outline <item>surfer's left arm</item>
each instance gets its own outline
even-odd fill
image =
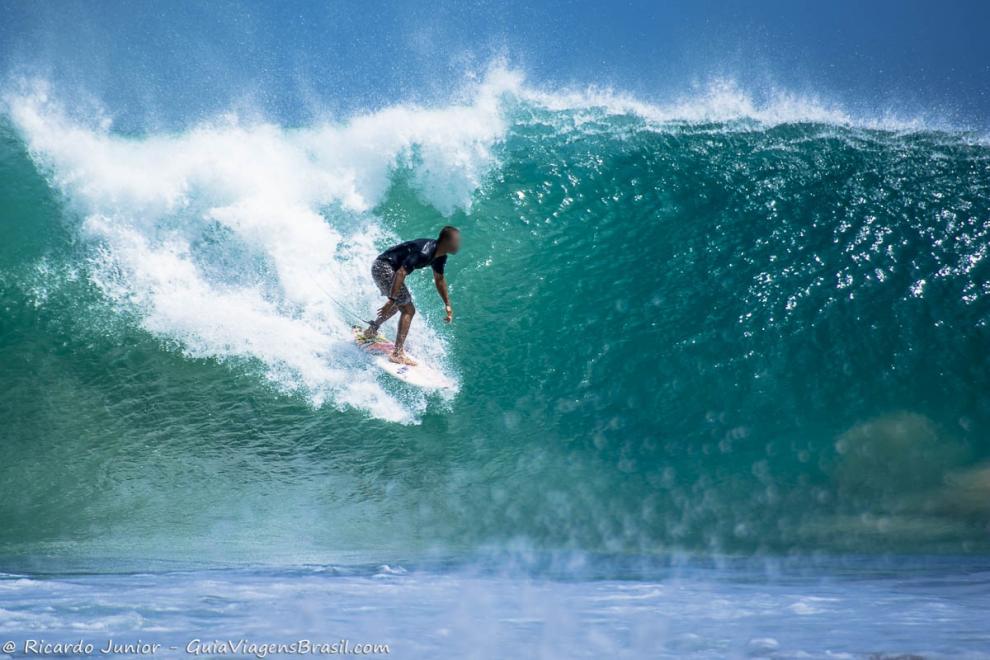
[[[445,321],[449,323],[452,321],[453,313],[449,298],[445,276],[441,273],[434,271],[434,279],[437,290],[444,303],[446,314]]]

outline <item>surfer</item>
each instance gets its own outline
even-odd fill
[[[389,299],[378,311],[377,317],[363,333],[369,340],[376,336],[380,327],[397,312],[401,312],[394,349],[388,359],[392,362],[414,366],[416,362],[404,354],[403,347],[415,310],[410,293],[404,282],[407,275],[417,269],[431,266],[437,291],[444,303],[446,314],[445,321],[450,323],[454,315],[450,302],[444,272],[448,254],[456,254],[460,246],[460,232],[456,227],[444,226],[437,239],[415,239],[393,246],[378,256],[372,266],[372,277],[381,292]]]

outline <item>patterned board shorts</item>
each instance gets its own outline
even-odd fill
[[[390,295],[396,271],[388,261],[381,259],[376,259],[372,266],[371,273],[374,281],[382,294],[387,297]],[[400,306],[412,303],[412,296],[404,282],[397,296],[395,302]]]

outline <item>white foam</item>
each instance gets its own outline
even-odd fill
[[[438,109],[397,106],[344,123],[290,131],[270,124],[243,125],[234,116],[178,134],[127,138],[111,133],[107,125],[85,126],[68,119],[43,88],[7,100],[9,111],[33,154],[84,219],[80,231],[95,244],[91,278],[111,299],[137,312],[144,329],[181,346],[189,356],[257,361],[265,366],[267,376],[282,389],[303,391],[317,406],[327,401],[366,410],[383,419],[410,423],[424,407],[424,400],[414,395],[400,401],[379,384],[378,375],[353,349],[350,328],[354,314],[366,319],[380,300],[367,272],[384,239],[394,238],[369,211],[382,199],[395,166],[409,168],[412,184],[427,203],[446,213],[470,206],[471,196],[494,160],[491,149],[505,130],[494,96],[481,92],[469,103]],[[409,347],[429,360],[442,361],[443,344],[419,316]]]

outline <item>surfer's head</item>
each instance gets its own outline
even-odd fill
[[[444,226],[441,231],[438,238],[438,244],[443,248],[446,253],[452,254],[456,254],[460,247],[460,232],[458,228],[451,226]]]

